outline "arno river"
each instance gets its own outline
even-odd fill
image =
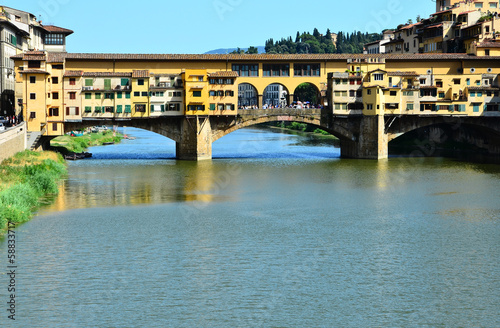
[[[174,161],[175,143],[143,130],[125,129],[126,133],[137,138],[111,146],[92,148],[94,159],[69,163],[69,174],[58,197],[30,222],[16,228],[17,276],[15,323],[7,319],[8,277],[0,274],[0,325],[20,327],[500,327],[500,166],[477,164],[441,158],[392,158],[380,161],[350,160],[339,159],[340,149],[309,137],[278,133],[267,129],[245,129],[228,135],[214,144],[214,161],[196,163]],[[1,272],[7,272],[7,244],[5,239],[0,242]]]

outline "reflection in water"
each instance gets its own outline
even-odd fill
[[[429,158],[393,158],[383,161],[340,160],[338,149],[327,146],[302,146],[298,135],[281,135],[253,129],[239,131],[214,144],[215,160],[196,163],[171,160],[174,145],[163,138],[128,131],[138,140],[108,147],[93,148],[94,159],[69,163],[69,174],[56,203],[46,213],[17,228],[17,250],[22,256],[19,302],[22,315],[17,323],[23,327],[153,327],[157,326],[184,327],[499,327],[498,293],[500,289],[499,236],[500,209],[498,202],[500,168]],[[7,258],[7,244],[0,241],[0,258]],[[7,275],[0,275],[0,285],[7,286]]]

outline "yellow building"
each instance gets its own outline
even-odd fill
[[[64,53],[29,52],[15,56],[17,93],[23,95],[20,103],[30,131],[42,132],[47,136],[62,135],[65,131],[64,123],[97,120],[118,120],[151,119],[168,116],[238,116],[238,90],[241,85],[250,86],[255,89],[256,103],[261,109],[264,103],[263,96],[267,87],[278,84],[285,90],[291,104],[296,88],[306,82],[318,90],[322,105],[328,106],[334,115],[497,115],[500,102],[498,95],[499,53],[497,43],[492,40],[477,46],[478,56],[461,54],[341,55],[161,55],[68,54]]]

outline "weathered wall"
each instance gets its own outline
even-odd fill
[[[26,126],[24,122],[16,127],[0,133],[0,162],[12,156],[18,152],[22,151],[26,149]]]

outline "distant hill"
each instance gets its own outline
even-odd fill
[[[225,49],[221,48],[221,49],[212,50],[205,53],[206,54],[228,54],[238,49],[236,48],[229,48]],[[263,46],[257,46],[259,53],[265,53],[265,47]],[[240,49],[246,51],[249,49],[247,48],[242,48]]]

